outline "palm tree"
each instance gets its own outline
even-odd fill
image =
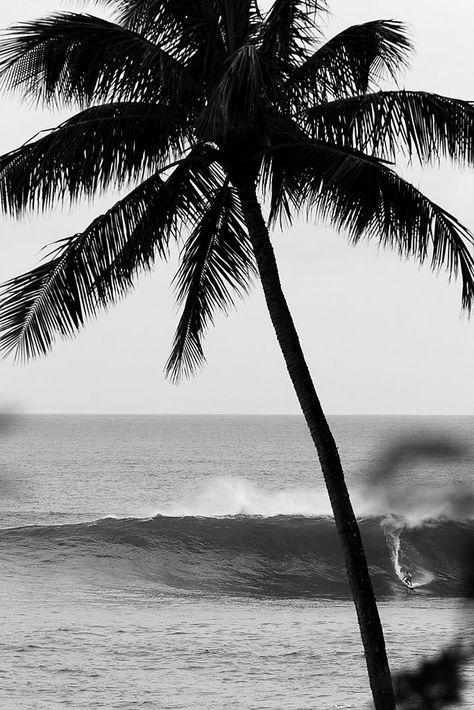
[[[474,265],[471,234],[453,217],[396,174],[393,165],[400,153],[425,163],[445,156],[465,164],[474,162],[474,108],[472,103],[422,92],[380,90],[380,80],[405,67],[411,46],[402,23],[380,20],[353,26],[325,42],[319,29],[324,0],[274,0],[270,10],[262,14],[256,0],[94,0],[113,11],[114,22],[70,11],[14,26],[4,35],[0,51],[0,72],[4,87],[46,106],[74,106],[78,114],[0,158],[0,205],[6,213],[20,216],[28,210],[47,210],[57,201],[75,201],[113,185],[135,187],[82,232],[61,240],[42,264],[4,284],[0,312],[1,347],[24,359],[47,353],[57,336],[71,336],[102,308],[126,295],[140,272],[152,268],[157,257],[166,257],[173,242],[182,243],[181,260],[175,283],[182,310],[166,370],[172,380],[192,374],[204,361],[202,337],[219,309],[227,311],[237,297],[247,293],[254,274],[259,276],[275,332],[320,460],[343,550],[361,632],[376,710],[394,710],[395,703],[382,632],[361,539],[348,494],[338,452],[311,379],[282,289],[268,230],[277,222],[288,222],[302,212],[328,220],[355,242],[365,235],[420,261],[462,277],[462,307],[471,309],[474,293]]]

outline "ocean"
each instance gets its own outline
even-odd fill
[[[327,498],[312,444],[302,419],[295,416],[1,416],[0,421],[0,611],[2,618],[0,677],[0,709],[5,710],[70,708],[249,709],[296,710],[372,707],[360,638]],[[454,644],[473,644],[473,602],[465,598],[465,569],[470,566],[474,531],[474,417],[332,417],[332,422],[366,549],[393,675],[413,668]],[[463,707],[474,707],[473,663],[465,665]],[[409,591],[400,580],[408,570],[416,588]]]

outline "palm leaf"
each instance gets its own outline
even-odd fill
[[[94,0],[98,4],[103,4],[114,10],[118,21],[127,27],[157,40],[164,45],[181,48],[180,57],[188,46],[188,53],[199,50],[205,44],[215,45],[221,53],[225,45],[227,54],[231,55],[238,47],[242,46],[261,18],[256,0],[213,0],[195,1],[185,0]]]
[[[326,0],[274,0],[271,8],[261,26],[259,40],[261,53],[279,60],[289,67],[294,67],[307,57],[307,46],[313,42],[318,32],[315,22],[316,14],[326,9]]]
[[[96,220],[83,232],[61,241],[44,264],[5,283],[0,302],[0,348],[7,352],[15,350],[18,357],[24,359],[44,354],[49,350],[57,335],[70,337],[82,326],[87,318],[96,315],[99,309],[117,301],[132,287],[137,274],[142,270],[151,268],[157,255],[166,257],[170,238],[176,239],[187,220],[191,225],[201,217],[207,193],[215,183],[214,175],[209,172],[208,161],[195,154],[180,162],[168,179],[164,180],[157,174],[152,176]]]
[[[48,209],[55,199],[76,199],[84,194],[89,195],[110,185],[120,186],[129,181],[142,178],[146,171],[155,171],[182,151],[187,128],[186,115],[155,104],[135,103],[122,103],[92,107],[76,115],[42,137],[0,158],[0,205],[4,210],[19,213],[26,209]]]
[[[5,89],[20,91],[24,97],[38,104],[54,104],[77,102],[80,106],[88,106],[92,102],[141,100],[142,101],[163,100],[184,104],[183,95],[198,94],[198,88],[181,64],[162,48],[131,30],[101,18],[75,13],[58,13],[45,18],[15,25],[4,33],[0,50],[0,75]]]
[[[278,101],[281,89],[278,76],[275,76],[265,59],[254,44],[246,44],[236,51],[228,62],[220,79],[197,123],[197,133],[209,140],[220,144],[224,143],[230,151],[241,152],[240,141],[243,139],[246,149],[254,136],[258,138],[265,133],[267,119],[272,102]]]
[[[227,312],[234,303],[235,296],[242,297],[248,293],[250,281],[255,272],[252,249],[246,230],[235,190],[226,182],[214,194],[208,204],[206,211],[188,239],[181,255],[181,265],[175,280],[178,302],[184,306],[175,336],[172,351],[166,366],[167,373],[175,383],[183,376],[190,376],[205,360],[202,345],[202,336],[208,325],[213,323],[215,311],[219,309]]]
[[[219,3],[211,0],[95,0],[96,4],[100,4],[110,7],[120,24],[139,33],[165,43],[170,41],[173,34],[182,39],[183,35],[187,35],[188,42],[191,38],[203,40],[204,35],[222,47],[222,36],[219,25]],[[196,48],[195,42],[191,42],[192,48]]]
[[[293,212],[299,210],[298,201],[299,203],[298,189],[293,195],[284,160],[280,156],[281,147],[306,141],[310,138],[303,128],[291,117],[282,113],[274,112],[269,116],[268,127],[268,142],[271,147],[265,151],[261,180],[262,196],[269,197],[269,214],[268,218],[269,224],[274,225],[277,221],[282,229],[292,224],[293,218]]]
[[[109,8],[118,22],[125,27],[141,33],[146,32],[147,28],[155,33],[163,33],[171,31],[182,31],[182,21],[186,16],[186,8],[192,11],[193,2],[188,0],[90,0],[94,5],[101,5]],[[85,4],[88,0],[83,0]]]
[[[186,66],[187,71],[196,81],[208,83],[216,73],[220,74],[228,54],[225,43],[225,32],[221,3],[215,0],[120,0],[101,0],[107,5],[111,5],[116,11],[118,21],[126,27],[158,43]],[[246,0],[240,3],[232,3],[236,8],[245,4]]]
[[[313,138],[340,146],[359,149],[386,159],[394,160],[401,151],[409,157],[416,156],[422,163],[444,156],[460,162],[472,163],[474,159],[474,103],[423,92],[387,91],[323,103],[307,110],[307,127]]]
[[[222,25],[224,32],[224,39],[228,56],[232,56],[238,49],[249,41],[258,24],[258,17],[253,0],[242,0],[237,3],[233,0],[218,0],[218,4],[220,11]]]
[[[426,197],[413,186],[401,178],[386,165],[378,160],[348,149],[342,149],[312,140],[273,148],[271,152],[271,162],[266,162],[264,178],[270,182],[274,163],[278,165],[278,181],[288,201],[299,210],[305,209],[328,221],[337,229],[346,231],[354,244],[364,236],[377,239],[382,245],[394,248],[402,255],[415,258],[422,264],[429,255],[432,269],[446,268],[450,276],[460,275],[462,282],[462,306],[470,312],[474,301],[474,277],[473,236],[455,218]],[[274,216],[279,214],[279,205],[273,205]]]
[[[348,97],[355,93],[364,93],[371,87],[378,87],[382,78],[386,75],[395,78],[401,69],[407,65],[407,57],[412,48],[404,24],[391,20],[378,20],[352,26],[338,34],[323,45],[303,63],[294,69],[287,82],[287,89],[291,92],[298,107],[307,102],[310,96],[317,101],[330,97],[339,98]]]

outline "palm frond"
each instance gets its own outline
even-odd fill
[[[117,19],[121,24],[159,44],[185,65],[188,73],[199,83],[212,83],[212,77],[221,72],[223,63],[228,56],[225,41],[225,29],[219,0],[121,0],[117,2],[102,1],[115,7]],[[245,4],[245,0],[241,3],[233,3],[236,7]]]
[[[185,0],[113,0],[95,0],[114,9],[119,22],[123,25],[154,39],[164,46],[178,49],[179,56],[184,58],[193,52],[199,52],[206,43],[222,54],[224,47],[229,56],[244,43],[247,37],[252,34],[261,17],[256,0],[202,0],[200,2]]]
[[[198,95],[199,88],[180,63],[159,46],[127,28],[97,17],[74,13],[58,13],[45,18],[14,25],[3,34],[0,50],[0,69],[1,85],[8,90],[20,91],[24,98],[32,100],[37,104],[54,105],[75,103],[81,106],[88,106],[93,102],[116,101],[167,101],[175,105],[183,103],[183,96]]]
[[[326,0],[274,0],[271,8],[267,14],[261,27],[259,40],[261,53],[275,58],[283,62],[290,67],[294,67],[307,58],[308,46],[315,41],[318,31],[315,21],[316,15],[326,9]]]
[[[474,103],[423,92],[387,91],[323,103],[308,110],[306,126],[314,139],[345,147],[357,149],[392,161],[402,151],[410,158],[414,156],[422,163],[445,157],[464,163],[472,163],[474,159]]]
[[[90,195],[110,185],[121,186],[131,180],[141,179],[146,172],[154,172],[182,152],[187,132],[187,118],[185,114],[156,104],[140,103],[119,103],[92,107],[67,120],[54,130],[12,152],[0,157],[0,206],[4,211],[19,214],[28,209],[48,209],[55,200],[76,199],[83,195]]]
[[[197,124],[197,133],[208,140],[229,146],[238,144],[239,138],[243,138],[248,143],[255,134],[259,135],[263,133],[269,103],[279,95],[278,78],[275,77],[254,44],[247,44],[238,49],[229,61]]]
[[[338,34],[320,47],[304,62],[294,69],[287,82],[287,89],[293,94],[295,103],[299,107],[311,98],[318,101],[329,97],[342,98],[358,93],[364,93],[371,87],[378,88],[381,80],[387,75],[393,78],[407,65],[408,54],[413,49],[404,24],[391,20],[378,20],[352,26]]]
[[[219,24],[219,3],[211,0],[95,0],[96,3],[110,7],[120,24],[141,34],[164,43],[184,47],[185,36],[191,51],[195,50],[201,43],[204,37],[222,47],[223,38]]]
[[[238,49],[249,41],[256,24],[255,3],[251,0],[241,0],[237,3],[233,0],[218,0],[218,2],[224,34],[224,40],[228,56],[232,56]]]
[[[235,189],[227,181],[213,195],[204,214],[188,239],[181,254],[181,265],[175,279],[178,303],[184,305],[175,336],[172,351],[166,366],[166,373],[175,383],[183,376],[190,376],[205,360],[202,345],[202,338],[207,326],[213,323],[215,310],[227,312],[234,303],[235,296],[242,297],[248,293],[251,279],[255,272],[252,248],[248,238]]]
[[[264,155],[263,169],[261,173],[261,180],[262,198],[269,198],[269,213],[268,218],[269,224],[273,225],[278,222],[281,229],[292,225],[294,212],[298,210],[298,191],[293,195],[288,178],[285,163],[280,157],[281,146],[296,144],[309,140],[309,136],[304,129],[290,116],[283,113],[274,112],[269,116],[268,127],[268,138],[269,148]],[[275,148],[276,153],[272,154]]]
[[[166,180],[155,174],[91,223],[85,231],[60,241],[46,262],[31,271],[12,279],[4,284],[0,301],[0,348],[7,353],[15,350],[18,358],[25,359],[44,354],[48,351],[57,336],[71,336],[84,324],[85,320],[97,314],[98,310],[116,301],[131,289],[137,274],[153,265],[156,256],[166,257],[170,239],[176,239],[188,220],[191,225],[201,217],[207,194],[215,182],[209,171],[208,162],[197,154],[183,160]]]
[[[192,3],[181,0],[81,0],[85,4],[89,2],[109,8],[114,18],[122,25],[136,31],[143,32],[147,26],[155,25],[155,32],[163,32],[167,29],[180,29],[179,20],[180,14],[184,14],[186,5],[190,7]]]
[[[462,282],[462,307],[471,312],[474,302],[474,240],[469,231],[452,216],[399,176],[385,164],[364,154],[314,141],[291,143],[271,150],[271,162],[266,162],[265,179],[270,181],[274,163],[278,164],[280,188],[295,208],[304,209],[330,222],[335,228],[346,232],[354,244],[364,236],[377,239],[381,245],[396,249],[401,255],[415,258],[422,264],[429,256],[433,271],[445,267],[450,277],[460,275]],[[274,210],[277,216],[278,210],[275,205]]]

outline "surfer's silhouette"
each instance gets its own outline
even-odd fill
[[[403,582],[407,587],[412,588],[413,586],[413,582],[411,572],[407,570],[404,575],[402,579]]]

